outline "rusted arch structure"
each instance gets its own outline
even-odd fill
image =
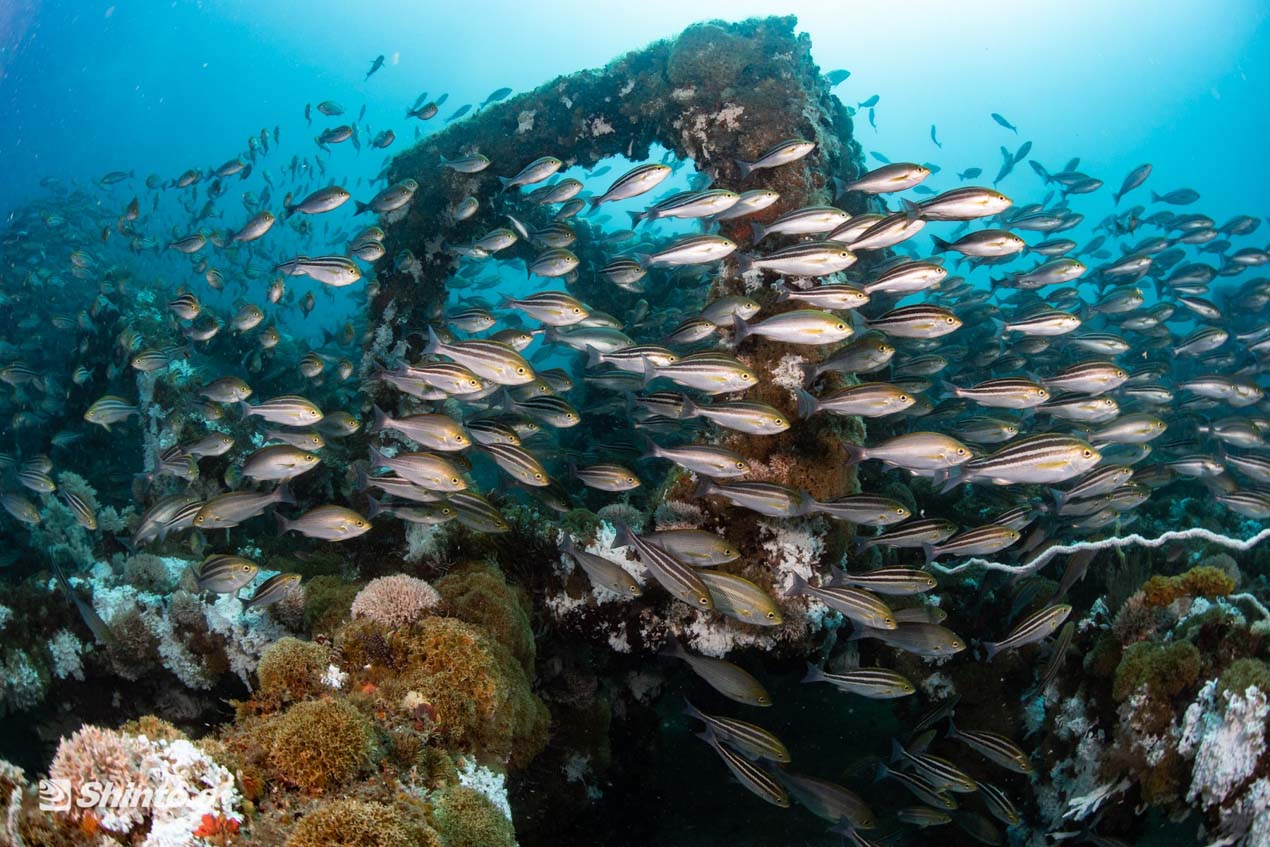
[[[660,144],[711,177],[715,186],[738,189],[772,188],[782,200],[754,220],[768,220],[789,209],[832,202],[834,178],[849,180],[864,170],[859,144],[853,141],[851,114],[831,92],[811,57],[809,36],[795,33],[795,17],[774,17],[734,23],[712,22],[694,25],[679,35],[615,59],[605,67],[570,74],[485,109],[430,136],[392,160],[389,180],[415,179],[420,187],[406,210],[384,221],[388,251],[376,269],[379,285],[370,307],[379,350],[417,338],[423,325],[439,316],[458,257],[445,246],[474,240],[491,229],[508,225],[504,214],[513,212],[531,226],[546,224],[549,215],[501,194],[497,175],[511,175],[540,155],[554,155],[570,165],[589,167],[607,157],[621,155],[637,161],[647,159],[651,145]],[[821,499],[852,493],[856,481],[840,447],[843,440],[860,441],[860,423],[821,415],[778,437],[732,436],[725,442],[756,462],[760,478],[804,488]],[[774,382],[775,373],[809,350],[752,338],[736,352],[763,378],[746,396],[794,413],[790,390]],[[573,290],[582,300],[620,315],[635,298],[586,272],[610,260],[584,217],[570,222],[578,230],[577,252],[585,269]],[[741,178],[736,160],[752,161],[773,145],[794,136],[816,141],[816,150],[802,161]],[[702,300],[744,289],[734,260],[729,260],[694,290]],[[439,160],[480,152],[493,162],[485,172],[468,176],[438,166]],[[726,222],[722,232],[747,250],[751,244],[749,221]],[[454,225],[450,211],[468,195],[482,204],[474,217]],[[671,473],[662,496],[690,500],[686,479]],[[754,516],[714,504],[719,519],[733,525],[751,522]],[[748,292],[770,308],[772,292],[751,278]],[[395,257],[408,249],[417,261],[402,263]],[[533,255],[528,245],[517,245],[510,253]]]

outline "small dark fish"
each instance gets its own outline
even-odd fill
[[[858,108],[871,108],[877,105],[880,100],[880,94],[875,94],[858,104]]]
[[[844,69],[836,69],[825,74],[824,78],[831,88],[840,84],[850,77],[851,72]]]
[[[1017,134],[1018,130],[1017,127],[1012,124],[1004,117],[998,113],[991,113],[991,118],[999,125]]]
[[[942,148],[942,143],[938,140],[936,136],[937,128],[935,124],[932,124],[930,130],[930,135],[931,139],[937,147]]]
[[[383,67],[385,63],[385,59],[384,55],[380,54],[373,60],[370,68],[365,77],[366,80]]]

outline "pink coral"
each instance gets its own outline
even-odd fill
[[[372,580],[354,598],[351,608],[352,618],[365,617],[386,626],[395,628],[414,622],[441,603],[441,595],[426,581],[403,574],[397,574]]]
[[[150,746],[144,739],[137,740],[123,733],[86,724],[71,736],[61,740],[49,770],[50,779],[65,780],[70,793],[72,814],[79,813],[78,799],[87,783],[96,783],[101,786],[119,786],[123,788],[145,788],[145,768]],[[127,832],[142,817],[134,810],[124,808],[102,816],[102,825],[119,832]]]

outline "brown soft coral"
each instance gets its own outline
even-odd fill
[[[545,746],[549,717],[545,707],[531,690],[530,678],[509,651],[479,628],[454,618],[426,617],[412,626],[391,631],[369,620],[354,621],[340,631],[337,647],[347,670],[363,678],[363,687],[375,688],[393,711],[426,723],[443,746],[474,753],[518,766],[525,764]]]
[[[452,572],[435,584],[444,601],[447,614],[480,627],[512,653],[528,674],[533,675],[536,650],[534,636],[528,612],[528,602],[518,590],[507,584],[502,574],[492,565],[472,564]]]
[[[321,644],[285,637],[270,645],[262,655],[257,668],[258,684],[255,700],[262,708],[275,709],[285,704],[305,699],[321,692],[325,687],[322,682],[322,677],[329,665],[331,658],[329,649]]]
[[[298,822],[285,843],[285,847],[441,847],[437,833],[423,821],[407,811],[381,803],[345,799],[323,804],[305,816]]]
[[[434,824],[442,836],[446,847],[513,847],[516,843],[514,830],[511,821],[489,800],[479,792],[465,786],[454,786],[442,791],[437,799],[433,814]]]
[[[1142,587],[1147,605],[1153,607],[1166,606],[1181,597],[1221,597],[1232,593],[1235,587],[1235,581],[1231,575],[1219,568],[1207,565],[1199,565],[1179,575],[1169,577],[1158,575],[1152,576]]]
[[[333,698],[298,703],[285,712],[270,719],[266,727],[268,742],[268,761],[271,768],[283,781],[310,792],[323,792],[348,781],[371,764],[371,742],[369,725],[357,709],[342,699]]]

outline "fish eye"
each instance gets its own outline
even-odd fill
[[[738,469],[742,469],[745,468],[745,463],[742,461],[737,461],[735,464]]]
[[[906,394],[901,393],[898,399],[902,402],[906,402],[909,400],[909,396]]]
[[[701,595],[698,599],[699,604],[704,606],[709,604],[709,598]]]
[[[951,324],[955,323],[956,318],[951,316],[945,319],[946,323]]]
[[[958,455],[965,455],[967,452],[967,450],[963,448],[958,448],[956,452],[957,452]]]
[[[637,593],[638,591],[638,587],[633,585],[632,585],[628,587],[628,589],[631,593]]]
[[[526,370],[522,367],[517,367],[515,371],[519,374],[524,374]]]
[[[1083,452],[1084,457],[1088,458],[1093,456],[1093,451],[1089,449],[1085,449]]]
[[[895,513],[898,515],[903,515],[906,513],[906,509],[902,508],[896,508]]]
[[[457,477],[452,477],[450,481],[452,485],[453,484],[458,484],[461,480]]]
[[[835,328],[840,331],[841,331],[846,329],[846,325],[842,323],[838,323]]]
[[[366,525],[364,521],[358,520],[354,522],[356,527],[363,527]]]
[[[542,478],[542,474],[537,472],[534,473],[534,478],[536,479],[540,479]]]
[[[773,612],[770,611],[766,613],[766,617],[770,620],[775,620],[777,615]]]

